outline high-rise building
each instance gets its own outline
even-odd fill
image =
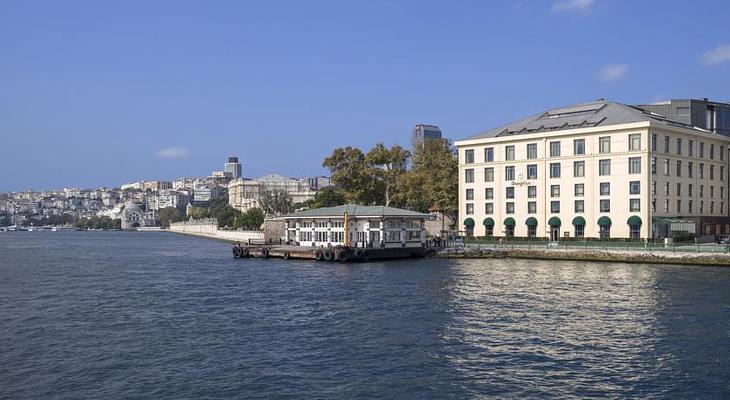
[[[224,173],[229,177],[234,180],[242,177],[242,167],[237,157],[229,157],[228,162],[224,164]]]
[[[421,124],[417,124],[414,129],[412,135],[411,140],[412,150],[422,146],[425,139],[442,139],[442,132],[438,126],[432,125]]]
[[[675,99],[649,104],[635,106],[644,110],[658,114],[675,121],[688,125],[708,130],[714,133],[730,136],[730,103],[717,102],[704,99]]]

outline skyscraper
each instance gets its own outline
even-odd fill
[[[412,134],[411,140],[412,150],[422,146],[425,139],[438,139],[442,138],[442,132],[439,127],[434,125],[420,124],[416,124]]]
[[[233,156],[228,158],[228,162],[224,164],[224,171],[225,175],[233,179],[237,179],[242,177],[242,167],[237,158]]]

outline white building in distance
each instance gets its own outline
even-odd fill
[[[262,194],[269,191],[286,191],[292,198],[293,203],[300,203],[309,200],[314,199],[316,191],[330,184],[329,179],[324,177],[296,179],[287,177],[277,174],[270,174],[258,178],[249,180],[239,179],[232,181],[228,186],[229,204],[233,207],[241,211],[246,211],[252,208],[259,206],[259,200]]]
[[[562,237],[620,238],[645,239],[691,234],[713,235],[730,233],[729,209],[727,204],[729,163],[728,149],[730,138],[672,120],[637,107],[600,100],[546,111],[456,142],[459,160],[459,211],[461,228],[476,236],[514,236],[558,239]]]

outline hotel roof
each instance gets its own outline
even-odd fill
[[[619,103],[602,100],[592,102],[576,104],[571,106],[552,109],[517,121],[500,127],[483,132],[464,139],[469,140],[510,136],[514,135],[595,127],[626,124],[649,121],[660,125],[680,127],[710,134],[710,131],[671,120],[664,116],[635,107]]]
[[[280,218],[310,218],[333,217],[343,217],[346,212],[351,217],[405,217],[430,218],[432,217],[428,214],[398,208],[381,206],[367,206],[348,204],[334,207],[326,207],[308,210],[284,215]]]

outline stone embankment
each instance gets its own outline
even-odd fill
[[[213,219],[206,219],[204,220],[194,220],[171,223],[168,229],[169,232],[184,234],[219,240],[232,243],[238,242],[247,243],[250,241],[264,241],[264,233],[259,231],[222,230],[218,228],[217,220]]]
[[[480,259],[497,258],[509,258],[577,261],[593,261],[635,263],[668,264],[719,266],[730,266],[730,254],[716,253],[678,253],[644,252],[613,250],[609,251],[603,250],[575,250],[527,249],[522,248],[508,249],[470,249],[447,249],[436,254],[437,257],[446,258]]]

